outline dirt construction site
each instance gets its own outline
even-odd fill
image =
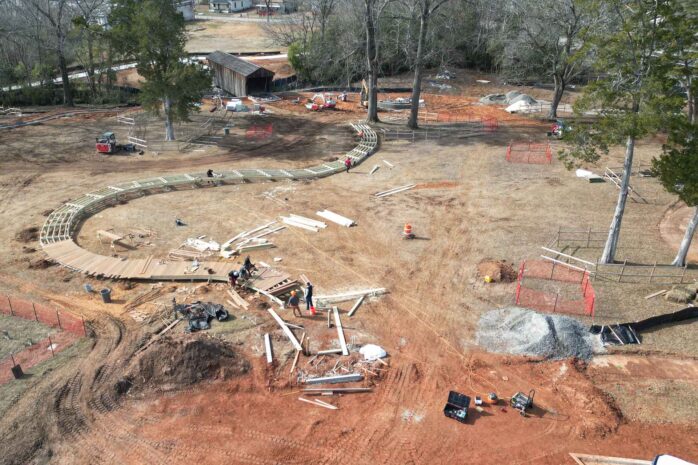
[[[266,112],[229,115],[205,105],[187,134],[188,144],[148,144],[164,132],[155,120],[135,122],[149,134],[138,151],[111,155],[96,154],[94,138],[108,130],[124,141],[131,128],[116,116],[140,120],[139,109],[72,114],[0,132],[0,369],[0,435],[3,445],[0,464],[185,464],[432,464],[575,464],[572,453],[650,460],[662,452],[698,462],[698,343],[695,320],[666,323],[640,332],[634,344],[612,333],[631,323],[692,307],[698,277],[696,243],[686,269],[668,268],[683,234],[687,209],[643,171],[662,148],[659,137],[638,143],[632,183],[636,198],[627,205],[615,266],[596,265],[619,192],[613,180],[623,161],[622,147],[614,148],[597,166],[585,166],[603,182],[576,176],[556,158],[562,143],[546,137],[551,124],[533,115],[509,114],[499,105],[482,105],[477,99],[491,90],[473,87],[472,80],[454,79],[450,93],[424,93],[425,114],[436,115],[415,132],[405,130],[405,112],[381,112],[379,125],[362,125],[365,113],[352,93],[333,110],[307,111],[305,93],[290,93],[264,105]],[[250,278],[228,283],[229,272],[242,269],[247,255],[254,265]],[[450,390],[469,397],[470,407],[459,411],[449,399]],[[535,391],[532,403],[520,412],[510,398]],[[306,282],[313,283],[314,313],[305,309]],[[301,317],[288,305],[292,290],[300,300]],[[689,300],[671,300],[668,296],[693,287]],[[20,365],[23,375],[13,377],[10,369]]]

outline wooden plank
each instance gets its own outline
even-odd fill
[[[273,357],[271,344],[270,337],[269,333],[265,333],[264,337],[265,347],[265,351],[266,355],[267,363],[270,364],[273,362]]]
[[[570,255],[545,247],[540,247],[547,252],[549,252],[570,259],[583,263],[591,267],[595,267],[597,265],[596,264],[579,258],[574,256]]]
[[[296,353],[295,357],[290,370],[290,374],[293,374],[297,365],[301,351],[299,349]],[[303,333],[301,337],[300,343],[302,347],[302,345],[305,338],[305,333]]]
[[[361,295],[363,296],[359,297],[351,309],[348,314],[349,317],[352,317],[355,312],[359,307],[363,301],[365,299],[366,295]]]
[[[302,389],[302,392],[345,392],[349,393],[356,392],[372,392],[374,388],[366,387],[340,388],[328,387],[323,388],[306,388]]]
[[[572,458],[580,465],[651,465],[652,461],[605,456],[593,455],[585,454],[569,453]]]
[[[272,308],[267,308],[268,311],[276,321],[277,323],[282,329],[286,335],[289,339],[296,350],[301,351],[302,349],[301,345],[292,332],[281,318]]]
[[[145,273],[153,258],[153,255],[149,255],[145,262],[144,263],[139,273],[139,274],[143,274]]]
[[[320,351],[317,352],[317,355],[321,355],[338,354],[343,352],[344,351],[340,348],[336,348],[338,349],[332,349]]]
[[[234,289],[228,289],[227,291],[228,293],[235,302],[237,302],[238,306],[243,307],[241,308],[247,309],[249,305],[249,303],[242,298]]]
[[[644,297],[646,299],[650,299],[666,293],[669,291],[665,289],[651,294]]]
[[[258,292],[263,295],[264,295],[270,299],[274,302],[282,306],[284,305],[283,301],[282,301],[276,297],[265,291],[257,288],[256,287],[248,286],[251,289]]]
[[[337,307],[333,307],[333,311],[335,324],[337,328],[338,336],[339,340],[342,350],[342,355],[349,355],[348,347],[347,347],[341,321],[339,315]]]
[[[298,400],[318,406],[325,408],[334,410],[338,410],[338,407],[334,406],[330,406],[329,404],[322,404],[317,402],[313,400],[302,398],[304,397],[299,397]]]

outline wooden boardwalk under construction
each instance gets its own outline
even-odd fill
[[[229,272],[235,268],[232,263],[221,261],[200,261],[196,267],[191,261],[169,261],[163,258],[132,259],[100,255],[84,249],[73,240],[78,224],[103,209],[116,204],[123,196],[132,195],[137,196],[168,192],[183,187],[193,188],[237,183],[322,178],[345,170],[342,160],[310,168],[282,170],[274,169],[250,169],[223,171],[222,177],[208,178],[200,174],[181,174],[124,183],[109,186],[66,203],[52,212],[44,223],[40,235],[40,242],[45,253],[54,261],[70,269],[90,276],[108,279],[123,279],[165,281],[227,281]],[[358,145],[346,154],[357,164],[375,152],[378,140],[375,132],[368,124],[356,123],[351,126],[361,136]]]

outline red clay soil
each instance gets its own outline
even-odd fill
[[[548,364],[479,355],[465,360],[458,358],[440,343],[433,346],[441,367],[398,354],[391,358],[391,367],[384,381],[377,383],[373,393],[321,398],[340,408],[335,411],[299,402],[297,388],[263,390],[269,372],[260,358],[253,363],[253,373],[243,379],[212,384],[169,396],[131,402],[123,408],[98,418],[91,432],[67,447],[71,452],[70,463],[95,463],[107,457],[124,464],[153,463],[326,463],[391,464],[395,463],[562,464],[569,462],[568,451],[646,458],[670,447],[673,453],[688,459],[698,457],[698,445],[690,438],[685,427],[625,425],[608,397],[596,388],[586,375],[584,365],[567,362]],[[448,419],[441,413],[449,388],[482,395],[492,389],[506,396],[520,390],[527,392],[531,383],[537,385],[535,407],[526,419],[504,404],[486,407],[482,414],[472,410],[470,419],[464,424]],[[503,369],[494,369],[491,360],[503,365]]]

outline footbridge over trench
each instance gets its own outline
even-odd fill
[[[56,262],[70,269],[95,278],[165,281],[227,281],[227,274],[232,267],[229,263],[217,261],[201,262],[197,271],[191,271],[189,262],[172,262],[151,257],[144,259],[127,259],[96,254],[81,247],[74,241],[74,236],[84,220],[100,211],[118,204],[121,200],[172,191],[179,189],[257,182],[318,179],[344,171],[344,164],[341,160],[301,169],[251,169],[229,170],[218,172],[222,176],[208,179],[205,173],[188,173],[158,177],[110,185],[63,204],[49,215],[40,232],[40,244],[47,255]],[[361,137],[359,144],[345,155],[359,164],[377,150],[378,140],[376,132],[366,123],[352,123],[352,127]]]

